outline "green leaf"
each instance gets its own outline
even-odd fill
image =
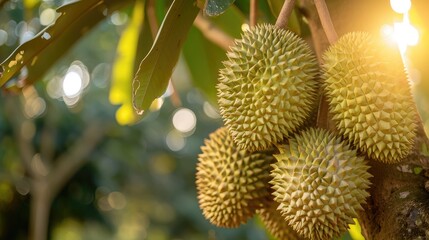
[[[235,6],[232,6],[226,10],[223,14],[217,17],[211,18],[210,19],[211,22],[226,33],[227,34],[234,38],[240,38],[242,33],[242,26],[247,20],[246,16]]]
[[[204,13],[208,15],[209,16],[216,16],[221,14],[225,12],[230,5],[234,3],[235,0],[207,0],[204,9]]]
[[[194,20],[197,15],[199,10],[194,1],[186,0],[175,0],[168,11],[166,16],[163,21],[154,43],[150,51],[141,63],[138,71],[133,81],[133,104],[137,114],[141,114],[151,106],[152,101],[159,97],[165,92],[174,67],[178,60],[181,47]]]
[[[273,15],[277,18],[280,12],[285,0],[267,0],[268,3],[271,11]]]
[[[192,81],[194,86],[201,90],[211,103],[216,103],[216,91],[215,86],[217,82],[218,71],[222,66],[221,61],[226,59],[224,51],[206,39],[198,29],[192,28],[189,33],[188,39],[184,46],[183,53],[192,77]]]
[[[121,125],[128,125],[136,122],[140,119],[136,115],[132,105],[132,81],[134,74],[135,68],[134,64],[136,57],[140,33],[143,27],[143,23],[146,22],[144,18],[144,4],[142,0],[138,0],[134,6],[131,20],[121,35],[117,48],[117,57],[114,63],[112,71],[112,81],[109,94],[109,99],[111,103],[121,105],[119,109],[116,112],[116,120]],[[146,35],[150,38],[150,32]]]
[[[0,87],[5,85],[5,83],[18,74],[23,67],[27,65],[28,74],[21,79],[25,85],[33,83],[41,79],[44,73],[76,42],[98,23],[105,18],[110,13],[123,7],[133,1],[130,0],[118,1],[112,0],[86,0],[71,3],[57,8],[58,17],[54,23],[44,29],[31,40],[24,43],[14,50],[12,54],[0,64],[1,73],[0,74]]]

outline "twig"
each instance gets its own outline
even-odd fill
[[[315,5],[321,22],[323,28],[330,44],[331,44],[337,41],[338,37],[338,36],[336,32],[330,16],[329,11],[326,4],[324,0],[314,0]]]
[[[258,0],[250,0],[250,12],[249,21],[250,27],[254,27],[257,23],[258,11]]]
[[[89,160],[88,157],[102,139],[105,134],[105,124],[94,120],[93,121],[83,132],[83,134],[68,151],[59,156],[56,160],[56,164],[53,169],[48,176],[49,182],[49,187],[52,195],[55,196],[78,170]]]
[[[13,129],[13,133],[18,145],[21,160],[24,167],[27,173],[33,178],[39,177],[37,173],[32,166],[31,162],[35,154],[35,150],[29,138],[25,136],[25,132],[23,132],[23,125],[25,118],[20,110],[20,103],[18,97],[7,97],[5,100],[6,115]]]
[[[57,130],[58,113],[55,108],[55,104],[51,104],[47,101],[47,108],[52,110],[46,112],[46,121],[44,125],[42,130],[41,137],[40,154],[43,161],[47,166],[48,168],[52,167],[50,166],[53,162],[55,153],[55,141]]]
[[[311,33],[314,50],[320,64],[322,63],[322,59],[323,53],[329,46],[329,42],[323,29],[314,4],[313,0],[304,0],[299,3],[300,4],[299,9],[303,11],[301,12],[306,19]],[[329,116],[329,107],[323,92],[319,88],[319,104],[318,109],[316,126],[322,128],[331,129],[335,126]]]
[[[205,37],[220,47],[227,51],[228,51],[230,47],[234,44],[234,39],[218,28],[200,14],[195,18],[194,25],[202,32]]]
[[[295,0],[285,0],[276,22],[275,25],[276,27],[281,28],[286,28],[286,27],[288,23],[288,18],[289,18],[291,14],[295,4]]]

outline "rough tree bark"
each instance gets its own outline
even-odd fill
[[[365,211],[359,213],[359,220],[362,227],[362,233],[367,240],[379,240],[390,239],[394,240],[415,239],[429,239],[429,152],[429,141],[424,131],[422,121],[419,116],[418,121],[418,131],[413,152],[401,163],[388,165],[369,159],[369,163],[371,167],[370,172],[373,176],[370,191],[371,196],[364,207]],[[369,28],[373,25],[369,24],[366,30],[363,26],[369,17],[365,17],[357,10],[364,9],[365,3],[367,11],[374,11],[367,8],[375,1],[360,3],[354,9],[350,1],[332,1],[331,16],[336,27],[341,35],[348,31],[373,31]],[[298,6],[301,12],[308,22],[312,35],[314,47],[320,61],[321,54],[329,45],[323,30],[312,0],[300,0]],[[335,131],[327,111],[327,104],[322,98],[318,116],[325,116],[318,120],[318,125]],[[360,24],[352,24],[360,21],[352,17],[361,17]],[[384,5],[390,6],[383,1]]]

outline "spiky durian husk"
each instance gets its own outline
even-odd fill
[[[275,160],[271,152],[251,152],[238,148],[228,133],[227,128],[223,127],[210,134],[209,139],[205,140],[205,145],[201,147],[202,152],[199,156],[199,161],[197,165],[196,181],[199,203],[205,217],[212,223],[218,226],[225,227],[236,227],[245,222],[255,214],[256,210],[262,207],[270,196],[269,189],[269,185],[271,164]]]
[[[288,145],[279,146],[280,154],[273,155],[278,161],[274,164],[271,172],[274,200],[280,203],[279,207],[284,218],[289,221],[289,225],[301,235],[310,239],[323,240],[338,236],[347,229],[348,225],[353,223],[353,218],[357,217],[356,210],[362,210],[361,204],[365,203],[365,198],[369,196],[367,190],[370,184],[369,179],[371,175],[367,172],[368,168],[363,157],[358,157],[355,150],[350,149],[342,140],[325,130],[312,128],[301,133],[290,140]]]
[[[330,106],[330,110],[339,131],[361,150],[367,153],[369,157],[387,163],[397,163],[411,152],[416,134],[416,118],[417,114],[410,90],[407,74],[397,49],[391,49],[376,42],[368,33],[355,32],[344,35],[324,53],[323,75],[325,82],[325,87]]]
[[[259,210],[257,212],[267,231],[275,238],[279,240],[304,240],[304,238],[295,231],[288,223],[281,214],[281,211],[276,208],[280,205],[274,201],[269,204],[270,205],[265,206]]]
[[[314,105],[317,85],[316,77],[318,73],[318,65],[315,57],[308,45],[299,37],[292,32],[277,28],[272,25],[259,25],[242,33],[242,39],[236,40],[235,44],[227,54],[228,60],[224,62],[224,68],[220,70],[220,77],[217,87],[218,101],[221,114],[225,123],[238,146],[252,151],[266,149],[281,141],[303,123]]]

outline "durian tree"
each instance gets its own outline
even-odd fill
[[[196,168],[196,188],[202,214],[214,225],[227,228],[238,227],[257,215],[272,235],[279,239],[331,239],[340,237],[357,218],[362,228],[362,235],[367,239],[429,239],[429,142],[412,93],[407,71],[397,48],[382,41],[372,27],[381,25],[376,16],[390,4],[380,1],[269,0],[265,1],[203,0],[145,1],[85,0],[67,4],[57,9],[56,20],[28,41],[17,47],[1,64],[0,85],[5,92],[19,94],[28,87],[43,79],[46,72],[69,48],[105,17],[134,3],[131,23],[124,33],[134,45],[118,44],[118,51],[130,58],[121,63],[128,67],[126,71],[113,70],[111,103],[122,105],[116,114],[122,124],[134,124],[147,114],[151,106],[166,90],[177,62],[182,61],[187,63],[195,85],[218,107],[224,125],[206,138]],[[169,9],[162,15],[158,9],[161,4]]]

